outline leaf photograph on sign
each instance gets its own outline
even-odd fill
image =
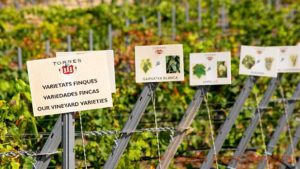
[[[165,45],[143,46],[135,46],[135,64],[136,78],[136,82],[140,83],[153,82],[176,81],[184,81],[183,60],[183,48],[181,44],[175,45]]]
[[[230,84],[231,82],[231,57],[230,52],[216,52],[212,53],[191,53],[190,56],[190,86],[205,85],[211,85]]]
[[[240,74],[257,76],[276,77],[277,77],[279,58],[279,49],[274,47],[266,47],[246,46],[242,46],[241,48],[240,61],[239,72]]]
[[[275,48],[279,48],[280,54],[280,62],[279,60],[280,67],[278,67],[278,72],[287,73],[295,73],[300,72],[300,46],[283,46],[279,47],[273,47]]]

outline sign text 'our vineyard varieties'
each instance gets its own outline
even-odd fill
[[[183,48],[181,44],[176,44],[174,45],[166,45],[144,46],[135,46],[135,62],[136,78],[136,82],[140,83],[153,82],[176,81],[184,81]]]
[[[32,99],[33,111],[35,116],[58,114],[79,111],[102,108],[108,107],[112,107],[112,100],[110,88],[109,72],[106,57],[96,55],[89,57],[76,56],[68,57],[69,56],[29,61],[27,63],[30,85]]]
[[[231,82],[231,58],[230,52],[216,52],[212,53],[191,53],[190,56],[190,86],[205,85],[211,85],[230,84]]]

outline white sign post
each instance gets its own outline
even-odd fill
[[[214,85],[227,84],[231,84],[231,57],[230,52],[216,52],[212,53],[191,53],[190,56],[190,86],[207,85]]]
[[[266,47],[246,46],[242,46],[241,49],[240,61],[239,72],[241,74],[256,76],[277,77],[278,70],[279,56],[279,50],[278,48],[270,47]]]
[[[108,67],[107,66],[107,58],[97,55],[89,57],[76,56],[70,57],[66,56],[32,61],[28,61],[27,64],[30,84],[32,99],[33,111],[35,116],[49,115],[86,110],[108,107],[112,107],[112,101]]]
[[[135,46],[135,64],[136,78],[136,82],[141,83],[154,82],[177,81],[184,81],[184,76],[183,49],[182,44],[176,45],[167,45],[145,46]]]
[[[300,72],[300,46],[279,46],[281,47],[276,47],[274,48],[279,48],[280,55],[280,59],[279,63],[280,65],[278,68],[278,72],[283,73],[295,73]]]

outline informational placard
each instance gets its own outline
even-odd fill
[[[166,45],[144,46],[135,46],[135,64],[136,78],[136,82],[140,83],[153,82],[179,81],[183,81],[184,77],[183,48],[181,44],[174,45]]]
[[[282,46],[278,47],[273,47],[275,48],[279,48],[280,54],[280,59],[279,63],[278,72],[285,73],[293,73],[300,72],[300,46]]]
[[[278,48],[270,47],[266,47],[246,46],[242,46],[241,48],[239,72],[241,74],[257,76],[276,77],[277,77],[278,70],[279,56],[279,50]]]
[[[111,90],[112,93],[115,93],[116,91],[115,75],[114,58],[114,54],[113,50],[103,50],[99,51],[84,51],[66,52],[56,52],[56,57],[67,56],[71,57],[72,56],[79,56],[88,57],[97,55],[102,56],[107,58],[107,63],[109,71],[109,75]],[[101,66],[105,63],[100,63],[102,64],[98,66]]]
[[[192,86],[205,85],[212,85],[231,84],[231,56],[230,52],[216,52],[212,53],[191,53],[190,56],[190,85]]]
[[[27,65],[32,99],[33,111],[35,116],[58,114],[79,111],[102,108],[108,107],[112,107],[112,100],[110,88],[109,71],[107,65],[107,61],[106,57],[98,55],[87,57],[79,56],[67,57],[61,57],[37,60],[31,61],[27,61]]]

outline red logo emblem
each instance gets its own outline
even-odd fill
[[[285,49],[281,49],[281,53],[285,53]]]
[[[157,49],[155,52],[158,54],[162,54],[163,52],[163,50],[161,49]]]
[[[62,72],[64,74],[73,74],[77,69],[77,67],[72,65],[66,65],[62,66],[59,70],[59,72]]]
[[[210,62],[213,58],[212,56],[208,56],[207,58]]]
[[[260,54],[263,52],[261,50],[257,50],[257,53]]]

